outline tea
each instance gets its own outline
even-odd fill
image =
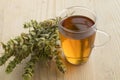
[[[68,61],[69,62],[73,64],[80,64],[85,63],[88,59],[94,45],[95,33],[95,31],[91,29],[90,31],[90,28],[94,25],[94,21],[84,16],[71,16],[67,18],[63,20],[62,19],[61,25],[64,28],[70,31],[73,31],[78,33],[81,32],[85,31],[88,33],[82,34],[78,34],[80,35],[74,34],[74,35],[71,33],[64,30],[62,31],[60,31],[60,36],[62,48],[66,58]],[[86,31],[89,30],[88,32]],[[64,34],[65,32],[65,36]]]

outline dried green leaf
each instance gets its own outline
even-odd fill
[[[3,49],[7,48],[6,47],[6,45],[2,42],[0,42],[2,46]]]

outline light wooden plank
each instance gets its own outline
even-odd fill
[[[60,13],[65,7],[65,0],[56,0],[56,15],[57,17]]]
[[[0,6],[0,42],[2,42],[2,39],[3,35],[2,37],[3,32],[4,22],[4,7],[5,1],[4,0],[0,0],[1,5]],[[0,48],[0,56],[3,51],[1,45]]]
[[[3,9],[0,9],[0,42],[2,42],[2,37],[4,24],[4,13]],[[0,45],[0,55],[2,51],[2,47]]]
[[[59,80],[57,77],[57,70],[56,72],[57,68],[55,64],[55,62],[50,62],[48,65],[48,70],[47,68],[48,72],[48,79],[51,80]]]
[[[56,17],[56,0],[48,0],[47,15],[48,18],[52,18]]]
[[[3,24],[3,16],[4,18],[3,14],[4,16],[3,11],[4,10],[0,10],[0,42],[2,39],[2,34],[3,26],[4,22]]]
[[[93,2],[89,0],[73,0],[75,1],[71,0],[65,0],[65,7],[78,6],[82,6],[91,8],[92,7],[93,7],[91,3]]]
[[[67,63],[67,71],[64,78],[66,79],[64,80],[94,80],[94,75],[93,77],[94,74],[93,69],[94,71],[91,60],[88,61],[88,62],[82,65],[76,65],[78,66],[74,65],[73,65],[69,63]]]
[[[114,16],[118,16],[115,14],[119,12],[114,9],[118,9],[117,8],[115,4],[116,0],[115,2],[109,1],[105,1],[101,0],[99,3],[99,1],[95,1],[94,5],[95,4],[97,5],[95,5],[96,7],[95,8],[97,13],[98,19],[98,28],[101,29],[102,29],[110,34],[112,39],[110,40],[112,41],[108,42],[110,43],[101,48],[96,50],[96,54],[94,56],[94,66],[96,67],[94,71],[95,71],[95,78],[99,80],[119,80],[118,74],[120,73],[119,69],[118,71],[116,71],[118,68],[119,62],[115,62],[118,61],[118,58],[117,58],[119,54],[118,55],[119,51],[119,44],[117,40],[120,40],[117,37],[117,33],[119,32],[115,30],[118,30],[114,28],[118,28],[116,24],[115,22],[114,24],[114,19],[120,19]],[[104,6],[105,5],[107,6]],[[118,39],[115,39],[116,38]],[[113,48],[114,47],[116,48]],[[98,62],[100,63],[97,63]]]

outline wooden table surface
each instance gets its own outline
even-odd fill
[[[0,41],[5,42],[19,34],[24,31],[23,26],[22,26],[24,22],[30,21],[32,19],[39,21],[50,18],[54,17],[63,9],[67,7],[76,5],[77,6],[84,6],[88,7],[96,12],[97,18],[97,28],[101,30],[103,30],[111,35],[111,40],[105,45],[101,47],[95,47],[93,50],[89,60],[86,64],[78,66],[75,66],[70,64],[66,62],[67,68],[67,72],[64,74],[60,73],[57,69],[54,63],[53,63],[48,67],[41,64],[40,63],[36,65],[35,70],[35,74],[33,78],[33,80],[120,80],[120,0],[0,0]],[[6,65],[3,65],[0,69],[0,80],[22,80],[21,76],[24,71],[25,62],[24,61],[20,64],[19,64],[12,73],[7,75],[5,72]],[[97,40],[101,41],[105,39],[102,37]],[[2,51],[1,46],[0,48],[0,54]]]

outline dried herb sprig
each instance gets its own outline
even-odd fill
[[[39,54],[38,56],[36,55],[31,55],[31,57],[30,61],[27,62],[27,64],[24,69],[25,69],[25,71],[23,75],[22,75],[24,80],[30,80],[32,78],[34,71],[35,64],[39,61]]]
[[[61,53],[62,53],[61,48],[59,42],[58,25],[58,21],[61,19],[59,18],[55,18],[57,19],[52,19],[46,20],[42,22],[38,23],[37,21],[33,20],[32,20],[29,22],[24,24],[24,28],[26,28],[30,31],[27,33],[23,33],[19,36],[16,37],[16,38],[9,40],[6,44],[2,43],[1,43],[4,50],[4,54],[1,58],[0,56],[0,66],[4,64],[11,56],[14,56],[13,62],[12,60],[8,65],[6,69],[7,74],[8,73],[12,72],[14,68],[15,68],[17,64],[21,63],[21,61],[30,55],[31,55],[31,59],[27,62],[25,69],[25,71],[23,75],[23,79],[26,80],[30,80],[33,75],[34,71],[34,67],[36,63],[45,60],[43,61],[47,62],[51,60],[53,60],[55,61],[57,66],[60,71],[64,73],[66,70],[66,68],[62,60]]]

